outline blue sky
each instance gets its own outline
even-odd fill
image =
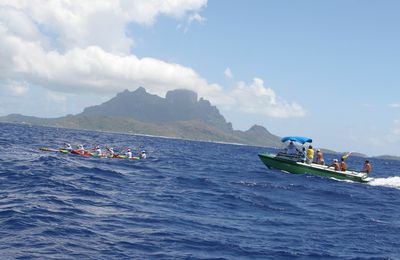
[[[125,88],[133,90],[142,85],[152,93],[163,95],[171,88],[190,88],[214,103],[235,129],[246,129],[256,123],[264,126],[276,135],[304,135],[312,137],[316,145],[340,151],[354,150],[372,155],[387,154],[400,155],[400,80],[398,76],[400,68],[399,1],[223,1],[188,0],[176,1],[113,1],[83,2],[54,1],[51,6],[46,6],[40,1],[0,1],[0,72],[0,115],[12,113],[51,117],[80,112],[86,106],[103,102]]]

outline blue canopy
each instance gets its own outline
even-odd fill
[[[288,137],[283,137],[281,140],[282,142],[291,141],[297,142],[303,144],[307,142],[310,143],[312,143],[312,139],[306,137],[296,136],[286,136]]]

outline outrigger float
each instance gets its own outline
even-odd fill
[[[277,154],[266,153],[262,153],[258,154],[259,157],[264,164],[269,168],[277,169],[286,172],[294,174],[310,174],[327,177],[330,177],[342,180],[349,180],[359,182],[368,182],[368,174],[364,172],[352,171],[337,171],[327,166],[313,163],[309,164],[301,162],[300,158],[300,154],[291,155],[285,152],[281,152]],[[304,137],[292,136],[282,138],[281,142],[291,141],[299,143],[303,145],[306,143],[311,143],[312,139]]]

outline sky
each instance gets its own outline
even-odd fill
[[[216,106],[235,129],[245,130],[255,124],[263,126],[278,136],[301,135],[313,138],[315,147],[322,147],[339,151],[356,151],[371,155],[390,154],[400,156],[400,33],[399,1],[351,0],[322,1],[316,0],[267,0],[238,1],[218,0],[101,0],[93,1],[0,0],[0,116],[12,113],[43,117],[57,117],[81,112],[85,107],[102,103],[125,89],[134,90],[142,85],[150,93],[164,96],[168,90],[183,88],[193,90]]]

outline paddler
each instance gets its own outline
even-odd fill
[[[83,155],[85,152],[85,150],[82,144],[79,144],[77,147],[76,151],[80,154]]]
[[[108,148],[107,147],[108,152],[108,156],[113,157],[115,156],[115,153],[112,147]]]
[[[126,153],[124,154],[128,157],[127,158],[131,159],[132,157],[132,153],[130,148],[128,148]]]
[[[66,143],[64,143],[64,147],[63,150],[72,151],[73,149],[71,145],[72,144]]]
[[[96,146],[94,150],[97,156],[102,156],[102,151],[100,147],[101,146]]]
[[[140,158],[142,159],[146,159],[147,157],[146,151],[144,150],[142,150],[140,154]]]

